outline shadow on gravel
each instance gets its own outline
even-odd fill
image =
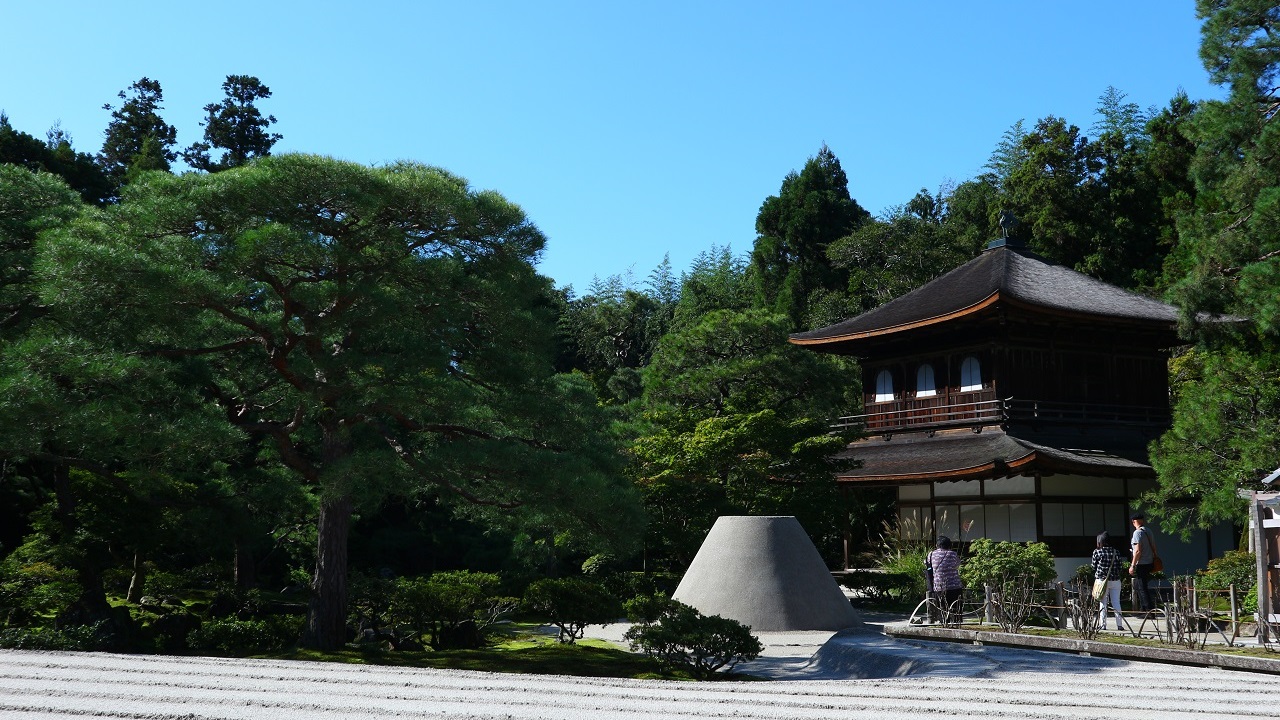
[[[1005,671],[1086,674],[1102,672],[1122,665],[1123,661],[1008,648],[896,639],[883,635],[878,625],[868,624],[838,632],[814,651],[798,647],[793,654],[776,653],[742,665],[739,671],[774,680],[810,680],[875,679],[929,676],[976,677]]]

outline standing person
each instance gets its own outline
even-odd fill
[[[1122,629],[1123,622],[1120,604],[1121,578],[1121,558],[1116,549],[1109,544],[1109,534],[1105,531],[1096,536],[1096,548],[1092,554],[1092,564],[1095,580],[1105,580],[1105,589],[1098,599],[1100,604],[1099,629],[1105,629],[1108,603],[1113,610],[1116,630]]]
[[[926,563],[932,570],[932,589],[942,606],[942,619],[944,626],[960,622],[962,615],[960,600],[962,592],[962,584],[959,574],[959,556],[952,548],[951,540],[946,536],[939,536],[935,549],[928,554]]]
[[[1141,513],[1134,513],[1130,519],[1133,530],[1130,543],[1132,556],[1129,574],[1133,577],[1134,593],[1139,610],[1146,611],[1154,609],[1155,605],[1150,589],[1149,577],[1152,572],[1156,556],[1156,551],[1152,534],[1145,526],[1145,516]]]

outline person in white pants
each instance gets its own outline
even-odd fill
[[[1122,629],[1123,621],[1120,606],[1121,578],[1121,559],[1116,549],[1109,544],[1109,534],[1104,531],[1096,536],[1096,548],[1092,555],[1092,564],[1095,581],[1105,579],[1105,590],[1099,595],[1096,585],[1094,593],[1098,598],[1100,605],[1099,627],[1105,629],[1108,603],[1114,612],[1115,629]]]

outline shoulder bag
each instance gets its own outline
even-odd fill
[[[1107,570],[1102,576],[1095,578],[1092,588],[1092,597],[1095,602],[1100,602],[1103,597],[1106,593],[1107,585],[1116,560],[1116,555],[1112,553],[1111,562],[1108,566]]]

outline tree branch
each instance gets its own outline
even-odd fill
[[[1275,257],[1280,257],[1280,249],[1266,253],[1248,262],[1251,263],[1255,263],[1264,262]],[[1224,276],[1232,276],[1237,274],[1243,270],[1244,265],[1228,268],[1227,268],[1222,271]]]
[[[202,348],[166,348],[143,351],[135,354],[143,356],[168,357],[185,357],[221,353],[260,343],[260,339],[255,337],[248,337],[218,346]]]
[[[417,474],[425,480],[437,483],[471,503],[477,505],[507,509],[512,509],[524,505],[518,501],[500,501],[483,498],[441,477],[433,476],[421,462],[380,424],[376,422],[372,424],[399,459]]]

